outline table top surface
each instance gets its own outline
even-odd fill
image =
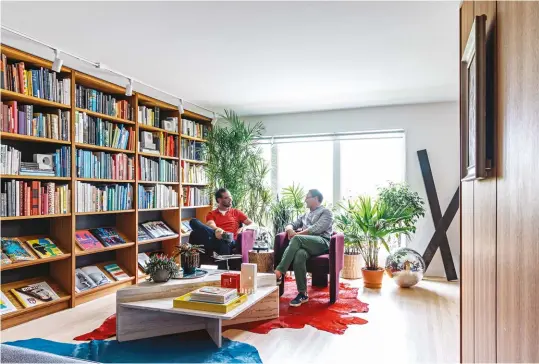
[[[227,313],[220,313],[187,309],[173,307],[173,298],[162,298],[131,302],[120,303],[121,306],[126,307],[153,311],[174,313],[183,315],[203,317],[227,320],[231,320],[267,296],[278,290],[278,286],[258,287],[255,293],[248,295],[247,301],[240,305],[236,308]]]

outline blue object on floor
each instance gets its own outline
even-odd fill
[[[229,363],[262,363],[257,349],[252,345],[224,338],[223,339],[221,348],[217,348],[214,342],[208,339],[196,340],[188,338],[183,334],[158,337],[125,342],[96,340],[79,344],[63,343],[37,338],[7,342],[5,344],[51,353],[62,356],[104,363],[206,363],[210,362]]]

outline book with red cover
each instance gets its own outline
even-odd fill
[[[79,230],[81,231],[76,231],[75,236],[76,242],[82,250],[89,250],[102,248],[104,247],[99,240],[98,240],[87,230]]]

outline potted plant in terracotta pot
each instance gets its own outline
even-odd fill
[[[163,254],[156,254],[151,256],[149,262],[146,264],[145,269],[146,273],[149,274],[148,281],[153,281],[157,283],[167,282],[171,277],[177,273],[179,269],[176,263],[173,258],[170,258]]]
[[[180,256],[182,269],[184,274],[193,274],[200,265],[200,253],[206,253],[202,245],[194,245],[187,243],[182,243],[180,246],[176,247],[174,254],[174,258]]]
[[[341,205],[342,211],[336,218],[338,225],[342,227],[346,240],[355,244],[365,261],[365,265],[362,269],[362,273],[364,281],[364,286],[368,288],[381,288],[384,271],[378,264],[378,259],[381,245],[389,252],[389,248],[386,239],[393,234],[407,234],[412,231],[411,227],[399,223],[406,219],[409,219],[411,212],[410,208],[390,208],[384,201],[380,200],[373,201],[369,196],[362,196],[355,200],[348,201],[346,205]]]

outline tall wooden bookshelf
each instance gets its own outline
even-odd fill
[[[8,143],[23,152],[23,158],[38,152],[45,153],[56,147],[67,146],[71,147],[71,175],[67,177],[47,177],[12,175],[0,176],[4,180],[55,182],[68,185],[71,192],[70,212],[66,214],[0,217],[2,237],[18,237],[23,241],[38,237],[48,237],[65,253],[60,256],[4,265],[0,267],[2,278],[1,290],[18,310],[0,316],[2,330],[55,312],[61,311],[112,293],[122,287],[138,283],[147,277],[139,274],[137,256],[139,252],[162,251],[169,255],[185,236],[181,234],[180,226],[183,214],[185,219],[192,217],[203,219],[212,206],[181,207],[183,202],[180,162],[182,158],[180,151],[181,138],[194,139],[181,134],[182,118],[211,126],[211,119],[186,109],[181,116],[178,107],[138,93],[125,97],[125,88],[63,66],[59,76],[70,79],[71,91],[70,105],[66,105],[2,89],[1,102],[11,101],[51,110],[69,110],[71,121],[71,133],[69,141],[49,139],[11,133],[0,132],[1,144]],[[130,151],[75,142],[76,112],[82,113],[131,128],[135,134],[135,144]],[[134,158],[135,166],[135,178],[128,180],[77,178],[76,159],[78,149],[114,153],[123,153]],[[132,208],[125,210],[101,212],[77,212],[75,207],[77,182],[96,184],[130,184],[133,188]],[[78,84],[130,102],[133,117],[129,120],[87,110],[76,107],[75,91]],[[99,227],[114,227],[127,243],[97,250],[82,250],[75,242],[75,231]],[[11,293],[10,289],[46,280],[61,299],[25,309]],[[176,207],[144,209],[138,207],[138,186],[162,184],[177,192],[178,199]],[[178,174],[175,182],[141,181],[138,171],[140,156],[155,160],[164,159],[178,162]],[[149,154],[139,151],[140,131],[160,132],[175,135],[178,139],[176,157]],[[75,269],[87,265],[96,265],[108,276],[112,283],[79,293],[75,292]],[[158,107],[163,115],[178,118],[178,133],[139,123],[138,110],[141,105],[151,108]],[[164,238],[138,241],[138,223],[161,219],[177,234]],[[1,52],[7,57],[8,63],[23,62],[28,66],[51,69],[51,62],[2,44]],[[112,262],[117,263],[130,277],[116,282],[102,267]]]

